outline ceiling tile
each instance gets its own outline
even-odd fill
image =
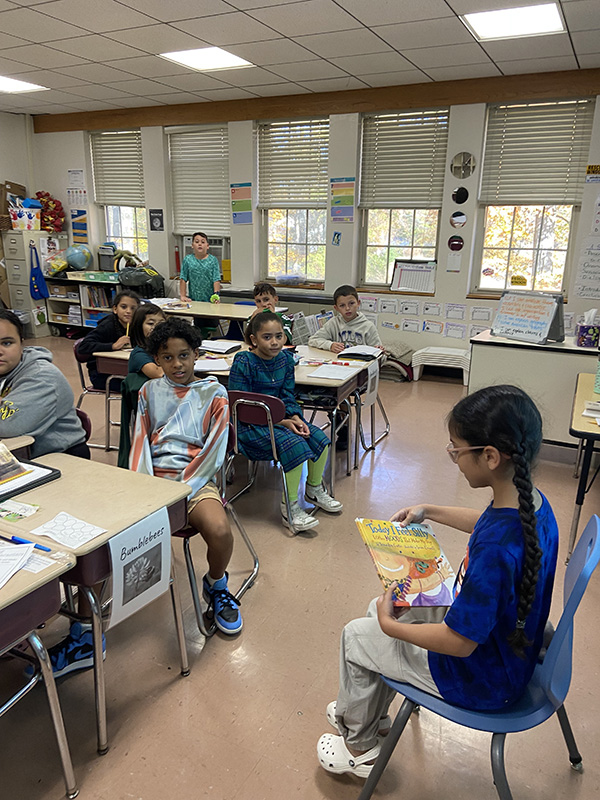
[[[600,30],[591,30],[584,32],[574,32],[572,35],[573,45],[578,56],[581,54],[595,54],[600,52]]]
[[[40,68],[57,68],[88,63],[87,60],[67,53],[58,51],[46,46],[33,44],[20,47],[7,49],[2,51],[4,56],[27,65]]]
[[[586,69],[592,68],[596,68],[600,67],[600,53],[592,54],[578,55],[578,58],[581,68]]]
[[[370,0],[366,2],[362,0],[344,0],[344,8],[367,26],[383,25],[408,22],[453,16],[453,12],[444,0]]]
[[[35,68],[0,56],[0,74],[4,76],[11,76],[16,73],[20,73],[28,71],[33,71]]]
[[[212,45],[219,46],[268,40],[278,38],[278,34],[270,28],[242,12],[232,12],[232,13],[217,15],[194,20],[189,20],[183,23],[173,23],[173,27],[186,31],[198,37]]]
[[[143,51],[138,51],[129,46],[100,35],[93,34],[91,35],[77,37],[69,39],[64,42],[59,41],[50,45],[55,49],[93,60],[103,62],[129,56],[134,56],[137,52],[141,55]]]
[[[77,25],[89,31],[98,33],[129,28],[135,28],[151,24],[154,20],[150,17],[113,0],[101,0],[100,6],[97,0],[57,0],[44,4],[42,11],[44,15]]]
[[[186,74],[190,74],[190,69],[154,55],[147,55],[137,57],[107,61],[107,65],[141,77],[152,78],[167,76]]]
[[[377,36],[365,28],[358,28],[353,30],[305,36],[295,39],[298,43],[320,56],[330,59],[339,57],[391,51],[390,47]]]
[[[304,87],[314,92],[323,92],[344,91],[358,89],[368,88],[368,85],[357,78],[349,76],[342,78],[329,79],[301,82]]]
[[[159,106],[165,103],[158,98],[152,99],[148,97],[135,97],[131,96],[126,99],[112,100],[110,102],[121,108],[135,108],[150,106]]]
[[[127,0],[127,5],[161,21],[170,22],[186,19],[190,19],[223,13],[232,12],[231,4],[220,0],[204,0],[200,3],[196,0],[171,0],[167,3],[163,0]]]
[[[303,2],[282,5],[249,11],[250,15],[263,22],[286,36],[297,36],[351,29],[361,27],[358,21],[331,0],[303,0]]]
[[[505,75],[511,75],[555,71],[573,70],[577,68],[577,63],[574,56],[564,56],[562,57],[528,59],[509,61],[498,61],[497,65]]]
[[[580,0],[577,2],[565,3],[563,7],[563,12],[570,32],[585,31],[600,27],[600,5],[597,0]]]
[[[226,50],[259,66],[267,66],[288,61],[314,60],[314,54],[290,39],[280,38],[267,41],[233,45],[228,46]]]
[[[85,81],[50,70],[36,70],[14,74],[10,76],[21,80],[25,80],[52,88],[64,88],[85,85]]]
[[[431,82],[430,78],[422,72],[418,70],[408,70],[399,72],[386,72],[379,74],[361,75],[357,76],[371,87],[390,86],[411,84],[418,83]]]
[[[567,33],[534,37],[522,37],[508,40],[487,42],[482,45],[487,53],[495,62],[572,55],[573,49]],[[598,37],[594,45],[598,47]]]
[[[85,101],[79,101],[69,104],[73,106],[73,111],[85,111],[106,110],[118,108],[119,107],[107,101],[95,100],[87,100]]]
[[[52,42],[62,38],[69,38],[82,35],[85,31],[66,22],[49,17],[34,9],[20,8],[13,11],[7,11],[0,14],[0,29],[6,33],[24,38],[29,41],[37,43],[46,42]]]
[[[260,96],[283,96],[309,93],[310,90],[296,84],[290,83],[282,83],[278,84],[264,85],[253,87],[253,92]]]
[[[462,80],[466,79],[498,76],[502,73],[493,63],[489,62],[485,64],[475,64],[467,65],[447,66],[436,68],[430,68],[426,70],[428,75],[436,81]]]
[[[294,81],[304,81],[333,78],[338,77],[345,77],[341,69],[321,59],[319,60],[270,65],[269,69],[276,74],[289,80]]]
[[[256,86],[272,84],[277,81],[278,76],[264,69],[257,67],[248,67],[248,68],[221,70],[205,73],[227,84],[234,86]]]
[[[114,98],[118,99],[130,97],[131,95],[111,85],[89,84],[75,87],[68,87],[68,92],[75,96],[74,99],[81,100],[85,99],[110,100]]]
[[[2,12],[8,10],[14,10],[14,5],[6,0],[0,0],[0,12]]]
[[[474,64],[481,64],[489,61],[485,52],[478,44],[469,43],[456,45],[413,49],[406,51],[407,58],[421,69]]]
[[[257,96],[253,93],[244,89],[231,87],[231,88],[203,91],[202,96],[208,100],[213,101],[222,101],[253,98]]]
[[[461,22],[455,18],[445,18],[425,21],[374,27],[374,31],[395,48],[402,51],[414,48],[470,43],[474,42],[474,39]]]
[[[55,89],[48,90],[50,91],[30,93],[30,96],[37,97],[40,102],[55,104],[56,103],[70,104],[86,98],[82,98],[67,92]]]
[[[116,82],[112,80],[111,84],[115,89],[135,95],[144,95],[159,94],[164,87],[164,85],[152,80],[139,78],[141,79],[135,79],[120,81]]]
[[[414,69],[413,65],[401,55],[393,51],[389,51],[391,52],[366,55],[362,55],[354,57],[335,58],[331,59],[332,63],[352,74],[364,74],[400,71],[404,69]]]
[[[130,79],[132,76],[124,72],[99,63],[94,64],[90,63],[91,64],[62,68],[61,73],[86,81],[100,83],[113,82]]]
[[[161,77],[159,83],[165,86],[165,92],[168,92],[171,87],[182,91],[202,93],[206,89],[230,88],[227,85],[204,73],[194,71],[184,75]],[[154,91],[153,94],[160,94],[160,91]]]
[[[247,10],[289,4],[296,2],[300,2],[302,0],[226,0],[229,4],[241,10]]]
[[[164,104],[183,104],[201,102],[207,102],[197,95],[189,93],[173,91],[172,93],[148,97],[150,99],[154,99]]]
[[[112,39],[153,54],[183,50],[202,47],[205,43],[185,32],[164,24],[141,27],[131,30],[112,31],[107,36]]]
[[[44,111],[43,109],[35,110],[37,109],[33,109],[28,112],[37,116],[56,114],[63,113],[75,113],[81,109],[76,109],[70,105],[57,104],[59,105],[53,105],[48,107],[48,110]]]
[[[537,5],[547,0],[447,0],[449,6],[453,9],[455,13],[461,15],[469,13],[528,6],[529,5]]]
[[[29,42],[28,38],[21,38],[7,34],[3,32],[0,32],[0,49],[5,48],[28,44]],[[0,14],[0,24],[3,17]]]

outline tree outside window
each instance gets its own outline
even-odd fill
[[[268,277],[275,278],[279,275],[300,275],[304,281],[324,282],[325,277],[326,229],[327,209],[268,209],[267,217]]]
[[[438,209],[369,209],[368,215],[365,269],[365,283],[389,285],[392,279],[394,263],[396,258],[431,261],[435,259],[439,213]]]
[[[119,249],[127,250],[137,255],[143,261],[148,260],[148,238],[146,209],[141,207],[121,206],[113,206],[105,205],[107,240],[115,243]]]

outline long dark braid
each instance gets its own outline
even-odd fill
[[[486,387],[466,397],[457,404],[449,415],[448,424],[451,431],[472,446],[489,445],[496,447],[500,452],[510,456],[514,466],[513,482],[518,491],[519,503],[519,514],[523,531],[525,550],[519,594],[515,627],[508,640],[515,653],[524,658],[524,649],[532,644],[525,634],[525,624],[535,597],[536,584],[542,556],[536,529],[536,521],[530,468],[539,450],[542,438],[542,420],[537,408],[529,396],[517,387],[506,385]]]

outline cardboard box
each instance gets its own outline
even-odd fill
[[[65,285],[55,284],[50,284],[49,288],[50,296],[56,296],[64,298],[68,297],[67,296],[67,288]]]
[[[25,199],[27,196],[27,190],[25,186],[12,181],[8,181],[3,184],[0,184],[0,214],[9,214],[9,203],[12,198],[18,198]]]

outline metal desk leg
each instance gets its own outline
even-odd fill
[[[580,473],[581,461],[583,449],[583,439],[579,439],[577,450],[576,460],[575,465],[573,476],[574,478],[578,478]]]
[[[111,393],[110,388],[112,380],[123,380],[123,375],[109,375],[106,382],[105,393],[105,449],[107,452],[113,449],[119,449],[117,448],[112,448],[110,440],[111,427],[110,408],[110,401]]]
[[[37,633],[33,631],[27,638],[39,662],[45,686],[61,759],[66,789],[66,795],[71,800],[78,796],[79,792],[74,773],[65,729],[54,678],[48,654]]]
[[[337,407],[332,410],[331,433],[330,460],[330,493],[331,497],[335,497],[335,477],[336,455],[337,418],[338,407]]]
[[[185,677],[189,676],[190,672],[184,630],[180,595],[176,576],[176,572],[173,559],[172,559],[170,582],[170,590],[179,648],[180,652],[181,670],[181,675]]]
[[[574,548],[581,511],[587,489],[586,487],[594,446],[594,439],[585,439],[583,447],[583,460],[580,473],[574,510],[569,537],[568,549],[566,563],[568,563]]]
[[[355,425],[354,446],[354,469],[358,470],[359,454],[359,443],[361,424],[361,407],[360,394],[358,391],[354,393]]]
[[[106,697],[102,639],[102,628],[101,605],[94,591],[91,587],[79,585],[79,590],[84,592],[89,602],[92,616],[92,628],[94,659],[94,677],[97,724],[97,750],[99,755],[105,755],[108,751],[106,708]]]

